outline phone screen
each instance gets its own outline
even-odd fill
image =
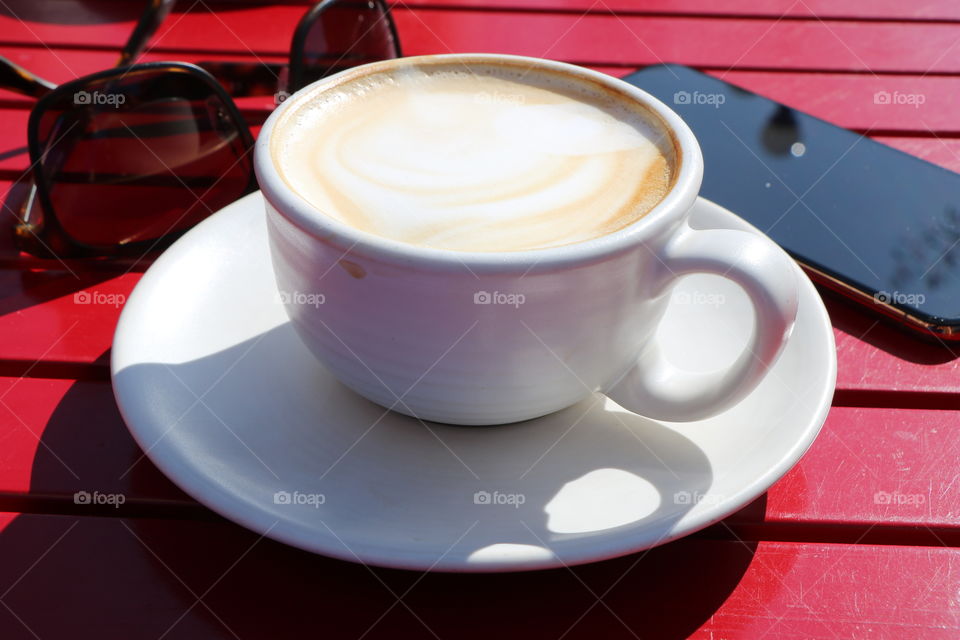
[[[728,208],[760,229],[801,262],[938,325],[955,324],[960,316],[960,177],[954,173],[831,124],[683,66],[659,64],[623,78],[657,97],[680,115],[692,128],[704,152],[705,169],[701,195]]]

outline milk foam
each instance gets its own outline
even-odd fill
[[[297,104],[275,131],[271,149],[282,176],[289,186],[323,213],[368,232],[414,244],[458,250],[497,251],[542,248],[586,240],[614,231],[641,217],[665,196],[671,181],[672,148],[668,137],[653,127],[638,111],[604,96],[598,89],[592,98],[572,92],[570,80],[553,87],[535,74],[518,81],[507,74],[406,70],[351,81]]]

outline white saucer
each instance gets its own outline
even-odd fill
[[[126,304],[113,343],[112,368],[116,399],[133,436],[152,461],[182,489],[213,510],[257,532],[307,550],[352,561],[417,570],[499,571],[547,568],[594,561],[634,552],[681,537],[718,521],[754,500],[794,465],[815,439],[830,406],[837,371],[833,335],[826,311],[813,286],[802,273],[799,319],[784,353],[760,387],[739,405],[711,420],[673,425],[644,419],[599,396],[542,419],[500,427],[459,427],[426,423],[384,411],[338,384],[301,345],[276,294],[260,193],[255,193],[225,208],[178,240],[145,274]],[[752,310],[740,289],[719,277],[703,275],[681,280],[658,336],[676,364],[708,369],[733,360],[752,329]],[[693,212],[693,226],[753,229],[746,222],[702,198]]]

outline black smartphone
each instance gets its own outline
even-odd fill
[[[623,79],[663,100],[691,126],[702,148],[706,165],[701,195],[733,211],[763,231],[799,261],[813,280],[914,330],[945,339],[960,339],[960,175],[680,64],[650,66]]]

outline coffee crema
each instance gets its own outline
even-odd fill
[[[461,251],[512,251],[559,246],[595,238],[620,229],[644,216],[666,195],[672,185],[676,158],[671,138],[643,106],[572,77],[509,67],[410,67],[356,76],[307,96],[292,107],[273,132],[271,154],[286,184],[322,213],[360,230],[412,244]]]

